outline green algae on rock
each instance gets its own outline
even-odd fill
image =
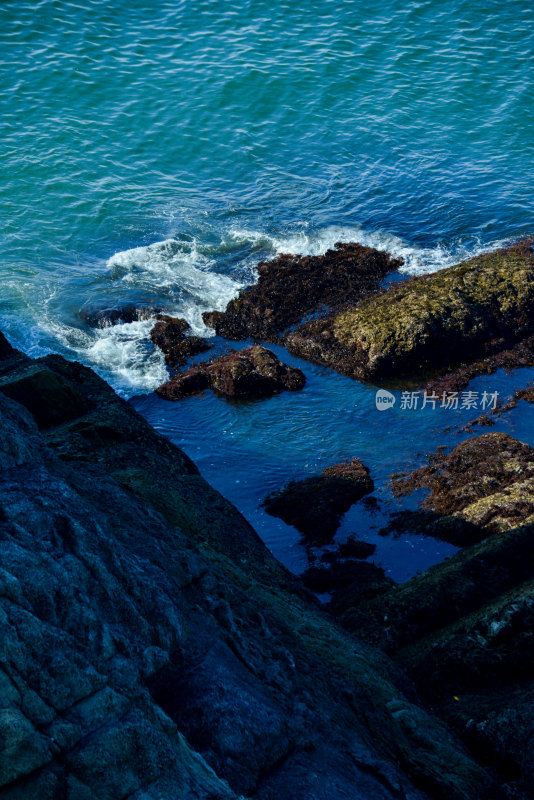
[[[460,442],[448,455],[440,452],[430,458],[429,464],[393,481],[393,488],[398,495],[405,495],[417,489],[431,490],[421,503],[421,507],[438,515],[437,520],[432,522],[429,532],[435,536],[451,541],[451,537],[458,533],[458,524],[464,536],[473,543],[493,532],[501,531],[534,521],[534,448],[504,433],[488,433]]]
[[[473,360],[510,346],[534,331],[534,257],[531,240],[525,240],[491,253],[485,254],[439,272],[411,279],[329,317],[308,322],[285,335],[285,343],[290,352],[307,359],[328,365],[346,374],[365,380],[378,380],[427,374],[432,371],[445,369],[467,360]]]

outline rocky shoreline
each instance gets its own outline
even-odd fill
[[[299,579],[284,570],[239,512],[202,479],[191,459],[155,430],[90,369],[54,355],[32,361],[0,337],[0,410],[4,434],[0,443],[1,619],[0,798],[77,799],[255,798],[259,800],[432,799],[529,800],[534,796],[533,610],[534,606],[534,449],[507,434],[483,433],[435,455],[416,472],[394,478],[396,493],[426,492],[415,511],[399,514],[392,522],[459,545],[462,551],[403,584],[395,584],[372,562],[373,548],[356,538],[328,552]],[[152,334],[174,373],[158,393],[172,401],[209,388],[227,398],[238,399],[302,388],[306,376],[285,364],[258,342],[283,341],[288,350],[356,377],[382,384],[400,380],[434,391],[452,392],[480,373],[530,364],[534,321],[534,257],[528,240],[431,275],[384,287],[381,281],[401,263],[371,248],[341,243],[323,257],[282,257],[259,267],[259,283],[205,319],[229,339],[254,339],[245,349],[192,364],[187,361],[209,347],[179,320],[160,315]],[[295,525],[314,548],[329,543],[345,510],[373,491],[373,476],[354,453],[354,458],[266,496],[266,509]],[[137,312],[129,307],[106,315],[90,310],[95,325]],[[329,594],[325,606],[312,593]],[[514,401],[532,397],[527,388]]]

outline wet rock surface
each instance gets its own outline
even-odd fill
[[[302,389],[305,383],[304,375],[301,370],[285,365],[270,351],[259,344],[239,351],[232,351],[209,362],[203,362],[175,376],[156,390],[159,396],[168,400],[178,400],[209,388],[218,394],[228,398],[243,399],[270,396],[284,390],[295,391]]]
[[[156,800],[165,797],[234,799],[341,800],[351,797],[390,800],[451,797],[458,800],[487,797],[492,777],[473,760],[450,731],[420,706],[404,677],[384,655],[336,626],[295,578],[288,574],[273,558],[243,517],[202,479],[193,463],[87,368],[52,355],[34,362],[12,354],[0,364],[5,378],[11,364],[31,363],[51,372],[82,398],[77,415],[39,429],[26,394],[17,402],[0,392],[0,447],[0,692],[0,798]],[[41,393],[41,408],[54,402],[53,396]]]
[[[445,533],[448,525],[454,528],[455,524],[469,536],[469,526],[473,526],[473,542],[477,540],[477,528],[481,536],[514,527],[534,520],[534,448],[517,440],[505,433],[487,433],[462,442],[448,454],[441,452],[432,457],[428,465],[417,470],[407,477],[398,479],[393,483],[399,496],[422,488],[430,490],[428,495],[421,503],[422,508],[431,510],[443,517],[433,528],[438,531],[440,524]]]
[[[265,341],[276,341],[280,334],[307,316],[323,309],[357,301],[379,290],[382,279],[390,272],[397,270],[404,260],[393,258],[387,253],[355,243],[337,243],[334,249],[321,256],[304,256],[282,255],[273,260],[260,263],[257,268],[258,280],[256,284],[241,291],[238,297],[230,302],[224,312],[215,311],[203,314],[204,323],[214,328],[219,335],[229,339],[239,340],[251,337]]]
[[[354,458],[349,462],[345,462],[326,468],[321,475],[312,477],[299,481],[292,482],[282,489],[269,495],[263,503],[267,513],[282,519],[299,530],[310,544],[326,544],[331,541],[340,523],[341,517],[357,500],[375,489],[367,467],[358,459]]]
[[[530,359],[534,318],[534,257],[531,240],[526,240],[488,254],[483,255],[433,274],[410,279],[339,313],[305,323],[286,335],[285,343],[290,352],[303,358],[330,366],[343,373],[364,380],[384,380],[416,376],[425,384],[434,373],[492,357],[524,340],[524,346],[507,355],[512,366]],[[495,359],[478,368],[487,371],[501,365]],[[469,368],[465,366],[462,381],[466,381]]]
[[[205,338],[185,334],[190,330],[190,326],[185,319],[159,314],[156,317],[157,321],[151,332],[151,341],[161,349],[165,356],[166,363],[172,368],[176,368],[185,364],[190,357],[209,350],[211,345]]]

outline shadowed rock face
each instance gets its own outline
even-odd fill
[[[9,355],[12,368],[28,362],[49,371],[83,398],[76,415],[40,429],[26,407],[0,393],[0,695],[0,798],[7,800],[110,800],[212,799],[305,800],[422,800],[426,797],[460,800],[484,797],[490,780],[445,727],[416,703],[404,678],[383,655],[340,629],[322,612],[301,585],[276,562],[241,515],[201,478],[191,460],[153,429],[90,370],[54,355],[34,362]],[[57,384],[41,396],[41,408],[51,403]],[[8,360],[0,360],[0,369],[8,380]]]
[[[210,312],[203,315],[205,323],[214,328],[219,335],[229,339],[239,340],[251,337],[265,341],[275,341],[281,333],[307,316],[326,307],[336,307],[349,302],[355,302],[378,290],[386,274],[397,269],[403,263],[403,259],[394,259],[387,253],[354,243],[337,243],[334,249],[321,256],[302,256],[282,255],[275,259],[258,265],[258,283],[241,291],[237,298],[229,302],[225,312]]]
[[[249,398],[269,396],[284,390],[296,391],[303,388],[305,379],[301,370],[285,365],[270,351],[259,344],[239,351],[232,351],[210,362],[203,362],[175,376],[156,390],[159,396],[168,400],[178,400],[209,388],[221,396],[232,398]]]
[[[293,482],[281,490],[269,495],[263,503],[267,513],[281,518],[287,523],[296,527],[311,544],[326,544],[332,539],[340,523],[341,518],[354,502],[375,489],[367,467],[356,457],[352,461],[334,465],[324,470],[321,475]]]
[[[468,361],[475,361],[507,348],[532,334],[534,326],[534,259],[532,241],[528,240],[476,258],[433,274],[412,279],[329,317],[309,322],[288,333],[285,342],[290,352],[307,359],[328,365],[348,375],[365,380],[378,380],[408,376],[422,376]],[[497,367],[487,362],[480,368],[487,371]],[[517,357],[524,360],[525,354],[518,350]]]

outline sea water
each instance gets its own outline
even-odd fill
[[[78,316],[81,306],[127,300],[152,303],[188,319],[195,333],[206,335],[201,311],[222,308],[243,287],[255,280],[255,264],[280,252],[320,254],[339,240],[359,241],[404,256],[407,274],[433,271],[532,231],[534,142],[533,103],[534,5],[523,0],[376,1],[242,2],[106,0],[6,0],[0,5],[2,178],[1,182],[0,327],[14,344],[34,356],[53,351],[90,365],[195,459],[205,476],[247,515],[276,554],[296,570],[306,563],[297,533],[258,508],[265,494],[292,478],[312,474],[341,457],[361,456],[371,466],[383,507],[392,501],[386,484],[391,471],[418,463],[438,444],[457,442],[442,431],[448,423],[460,430],[469,413],[378,411],[374,402],[374,389],[302,362],[308,380],[304,392],[237,406],[209,395],[169,405],[151,393],[167,376],[163,358],[149,342],[150,320],[90,330]],[[413,538],[385,539],[377,534],[378,557],[399,580],[451,551],[451,547]],[[374,537],[384,519],[357,504],[344,520],[340,533]],[[505,388],[504,378],[484,378],[488,389]]]

